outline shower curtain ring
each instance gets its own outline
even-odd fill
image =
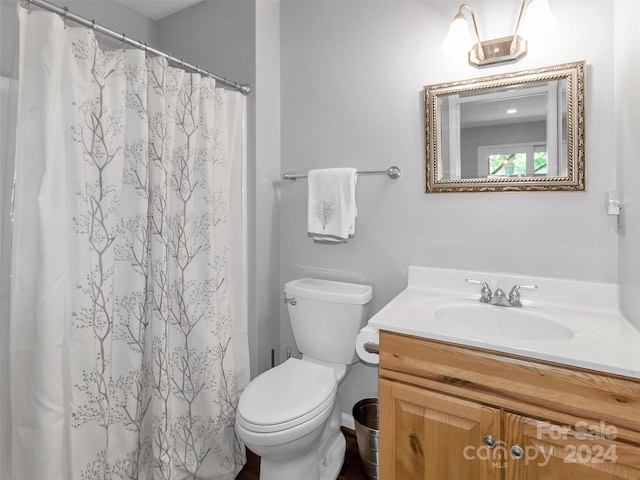
[[[95,33],[96,30],[96,21],[94,20],[92,20],[92,28]]]
[[[67,24],[69,12],[68,6],[67,8],[65,5],[64,10],[64,14],[63,18],[64,28],[67,29]]]
[[[27,4],[26,7],[28,14],[31,14],[32,12],[32,0],[27,0]]]
[[[126,37],[125,33],[122,33],[122,46],[123,50],[126,50]]]

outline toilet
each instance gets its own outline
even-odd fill
[[[308,278],[288,282],[285,286],[285,300],[298,350],[302,353],[302,359],[291,358],[260,375],[250,382],[241,395],[236,414],[236,432],[250,450],[261,457],[260,480],[335,480],[343,465],[346,446],[345,438],[341,432],[341,414],[338,396],[338,386],[358,359],[355,349],[356,336],[367,321],[368,305],[372,298],[372,286]]]

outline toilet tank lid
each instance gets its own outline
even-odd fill
[[[371,286],[351,283],[318,279],[310,278],[304,278],[291,281],[285,284],[285,294],[292,296],[296,296],[302,298],[344,304],[367,304],[372,298],[373,290]]]

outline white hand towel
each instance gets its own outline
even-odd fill
[[[311,170],[308,174],[308,234],[317,242],[329,243],[346,242],[350,236],[353,237],[355,230],[355,220],[357,213],[355,198],[355,191],[357,176],[355,168],[329,168],[331,169]]]

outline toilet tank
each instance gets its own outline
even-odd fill
[[[288,312],[297,346],[300,352],[323,361],[348,365],[355,363],[358,359],[355,349],[355,343],[359,330],[368,322],[368,306],[372,298],[372,286],[309,278],[304,278],[287,282],[284,289],[288,307]]]

